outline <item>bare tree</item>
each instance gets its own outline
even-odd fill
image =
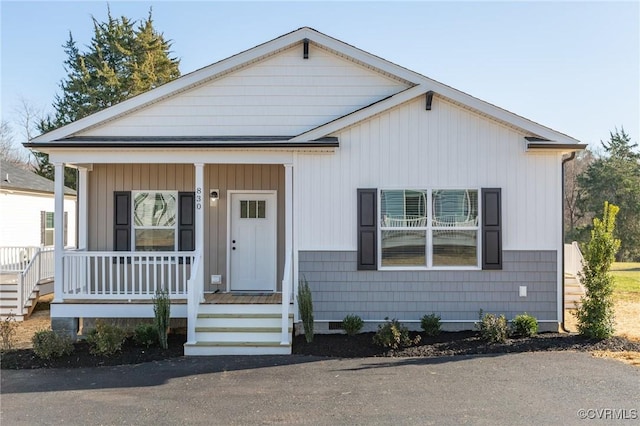
[[[588,148],[576,155],[575,159],[565,164],[564,200],[564,209],[565,231],[570,233],[574,230],[578,228],[589,224],[591,219],[579,207],[579,201],[581,193],[577,177],[585,171],[594,160],[594,155]]]
[[[16,143],[13,131],[10,125],[7,121],[3,120],[0,123],[0,159],[16,164],[28,164],[28,151],[23,147]]]
[[[43,108],[37,107],[31,102],[23,97],[19,98],[19,103],[14,109],[14,120],[17,124],[19,131],[18,135],[19,141],[19,149],[21,152],[21,157],[24,157],[26,163],[33,164],[35,161],[33,154],[27,149],[22,146],[22,143],[27,142],[39,134],[38,125],[44,119],[45,115]]]

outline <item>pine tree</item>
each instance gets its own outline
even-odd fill
[[[621,240],[621,246],[617,258],[622,261],[640,260],[640,154],[637,150],[638,145],[632,143],[629,135],[622,129],[610,133],[610,141],[601,143],[606,154],[591,163],[585,172],[578,177],[578,182],[581,189],[579,204],[581,211],[593,213],[599,211],[605,200],[620,207],[615,235]]]
[[[147,18],[136,26],[137,22],[126,17],[114,18],[108,8],[107,20],[102,22],[93,17],[93,36],[86,52],[81,52],[71,33],[63,47],[67,57],[63,64],[68,75],[59,83],[62,93],[56,96],[53,103],[55,113],[40,122],[39,131],[48,132],[75,121],[166,83],[180,76],[179,60],[171,56],[171,42],[154,28],[151,8]],[[37,162],[37,173],[53,180],[53,169],[46,154],[35,153]],[[65,171],[65,185],[75,188],[75,171]]]

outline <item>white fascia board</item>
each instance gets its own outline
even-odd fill
[[[70,150],[66,149],[50,150],[50,162],[75,163],[109,163],[115,164],[144,163],[189,164],[201,163],[210,164],[278,164],[292,163],[293,151],[275,150],[249,150],[245,151],[221,150],[182,150],[178,148],[163,150],[155,149],[151,150],[139,149],[112,149]]]
[[[134,110],[186,90],[203,83],[221,74],[266,55],[283,49],[301,40],[300,33],[305,37],[309,37],[313,34],[307,29],[302,29],[280,37],[190,73],[150,91],[141,94],[79,120],[45,134],[36,137],[30,142],[43,142],[61,139],[120,116]]]
[[[423,86],[416,86],[405,90],[365,108],[361,109],[306,132],[299,135],[289,140],[291,142],[302,142],[312,140],[332,134],[332,133],[345,128],[358,122],[366,119],[374,115],[387,110],[417,97],[427,92],[429,90]]]
[[[317,32],[313,31],[308,37],[322,45],[382,71],[424,87],[438,94],[484,114],[544,138],[556,141],[560,143],[579,143],[579,141],[571,137],[477,98],[420,74],[361,50],[338,40]],[[311,132],[318,137],[323,137],[337,130],[331,125],[335,122],[331,122],[319,127],[302,135],[312,134]],[[325,133],[324,129],[333,129]],[[296,136],[292,141],[298,140]],[[377,112],[371,112],[372,116]],[[350,123],[344,127],[354,124]]]
[[[122,115],[203,83],[224,73],[295,44],[306,38],[311,41],[371,67],[423,87],[424,92],[431,90],[456,102],[544,138],[564,143],[578,143],[578,140],[493,105],[415,72],[309,28],[305,27],[188,74],[155,89],[137,96],[48,133],[34,138],[31,142],[43,142],[64,138],[118,117]],[[335,127],[336,122],[348,123],[343,128],[353,123],[347,120],[338,119],[298,136],[291,141],[298,141],[304,139],[303,135],[313,134],[322,137],[340,129]],[[371,115],[376,114],[377,107],[363,109]],[[367,117],[367,113],[358,114],[360,120]]]

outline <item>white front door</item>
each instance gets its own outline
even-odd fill
[[[230,264],[229,279],[230,291],[276,291],[276,284],[277,244],[276,240],[277,212],[277,198],[275,192],[257,193],[236,193],[232,192],[230,201],[231,205],[230,214],[229,247]]]

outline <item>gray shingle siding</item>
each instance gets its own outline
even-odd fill
[[[540,320],[557,320],[557,251],[503,251],[503,271],[357,271],[357,253],[349,251],[300,251],[299,256],[299,274],[307,279],[312,289],[315,319],[322,321],[340,321],[348,314],[356,314],[367,320],[382,320],[386,317],[394,317],[403,320],[417,320],[425,314],[436,312],[446,321],[463,321],[476,320],[480,309],[486,312],[503,313],[511,320],[515,315],[525,312],[534,315]],[[527,286],[527,297],[519,297],[519,289],[522,285]]]

